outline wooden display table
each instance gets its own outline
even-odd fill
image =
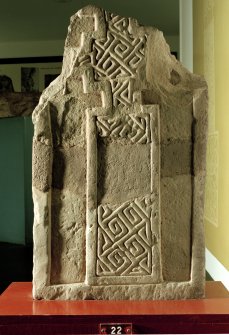
[[[0,297],[0,335],[55,335],[66,334],[70,335],[77,334],[99,334],[101,330],[105,331],[110,323],[132,326],[132,333],[136,334],[173,333],[203,333],[229,333],[229,293],[220,282],[206,282],[206,298],[199,300],[167,301],[34,301],[31,294],[32,288],[32,283],[12,283],[8,288]],[[120,333],[120,329],[113,327],[112,330],[114,335]],[[104,329],[101,328],[101,324],[105,325]]]

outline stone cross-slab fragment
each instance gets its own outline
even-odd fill
[[[0,118],[13,117],[18,117],[31,116],[32,113],[34,109],[38,103],[40,95],[40,93],[11,92],[2,92],[4,93],[0,93]]]
[[[197,298],[204,296],[204,248],[203,211],[207,122],[207,89],[205,81],[200,77],[190,73],[172,56],[161,32],[153,28],[139,26],[135,19],[121,17],[92,6],[87,6],[72,16],[66,40],[62,73],[42,94],[39,104],[32,115],[35,128],[33,144],[33,193],[35,217],[34,222],[34,251],[33,296],[37,299],[171,299]]]

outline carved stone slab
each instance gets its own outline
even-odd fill
[[[33,294],[36,299],[178,299],[204,297],[204,252],[203,211],[207,120],[207,90],[205,81],[200,77],[190,73],[172,56],[161,32],[153,28],[141,27],[134,19],[117,16],[92,6],[87,6],[72,16],[66,41],[62,73],[42,94],[39,104],[32,115],[35,128],[33,144],[33,193],[35,217],[34,222],[34,251]]]
[[[0,118],[8,117],[29,116],[31,115],[34,109],[38,103],[40,95],[40,93],[29,93],[9,92],[3,92],[5,93],[0,93]]]

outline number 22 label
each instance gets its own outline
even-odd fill
[[[119,335],[127,334],[131,335],[132,333],[132,324],[119,324],[110,323],[106,324],[100,324],[100,334],[104,334]]]
[[[116,326],[112,326],[111,329],[111,333],[112,335],[115,334],[122,334],[122,327],[120,326],[114,327]]]

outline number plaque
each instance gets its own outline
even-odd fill
[[[99,334],[109,334],[113,335],[120,334],[118,335],[127,334],[132,334],[132,324],[129,323],[125,324],[108,323],[106,324],[100,324],[99,327]]]

